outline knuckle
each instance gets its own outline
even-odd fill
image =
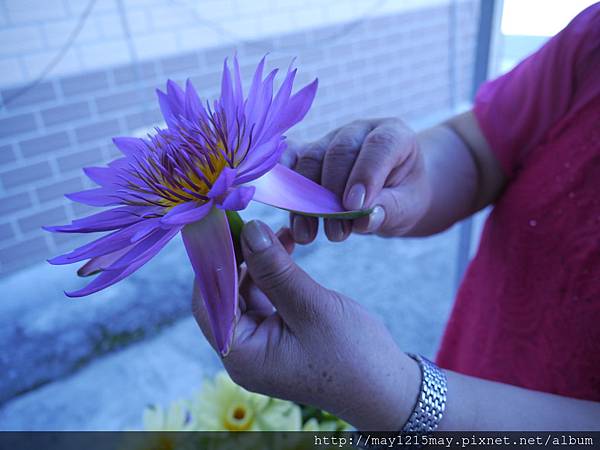
[[[302,168],[307,168],[318,167],[321,165],[325,151],[324,151],[323,147],[317,144],[311,144],[300,155],[297,160],[297,167]]]
[[[391,152],[395,150],[399,143],[398,134],[392,129],[388,127],[380,127],[368,137],[368,144],[373,147],[380,151],[384,151]]]
[[[332,142],[330,148],[328,149],[328,153],[335,153],[343,155],[355,153],[359,150],[361,143],[358,136],[353,129],[349,128],[339,134],[338,134]]]
[[[260,275],[261,280],[264,287],[271,290],[277,290],[282,287],[288,285],[293,275],[294,269],[294,265],[291,260],[287,259],[287,261],[281,261],[282,258],[273,258],[273,264],[265,268]]]

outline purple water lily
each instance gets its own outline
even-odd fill
[[[225,60],[220,98],[212,104],[203,105],[189,80],[184,90],[170,80],[167,84],[167,92],[157,91],[159,102],[167,127],[145,138],[120,137],[113,140],[124,156],[103,167],[90,167],[83,170],[100,187],[67,195],[71,200],[89,205],[112,208],[62,226],[44,227],[49,231],[71,233],[111,232],[94,241],[48,261],[53,264],[69,264],[89,259],[77,272],[81,275],[100,274],[81,290],[67,293],[70,297],[85,296],[110,286],[131,274],[152,258],[180,231],[210,317],[214,336],[221,353],[226,354],[232,338],[238,301],[236,257],[227,213],[244,209],[252,199],[281,208],[306,214],[341,217],[348,216],[335,194],[277,163],[286,146],[284,132],[304,118],[316,94],[317,80],[291,95],[296,70],[290,67],[277,93],[273,97],[274,70],[263,78],[264,57],[255,71],[248,96],[244,97],[238,61],[234,57],[232,74]]]

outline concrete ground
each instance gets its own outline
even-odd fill
[[[189,299],[192,277],[181,243],[177,240],[147,266],[115,287],[86,299],[72,301],[63,296],[62,291],[77,282],[73,270],[43,265],[1,281],[1,291],[10,294],[0,304],[0,318],[5,325],[0,332],[0,369],[7,375],[0,383],[5,402],[0,406],[0,430],[107,430],[140,428],[142,408],[151,403],[164,405],[176,399],[187,397],[200,388],[203,378],[220,370],[220,362],[205,341],[189,312]],[[400,346],[404,349],[434,356],[452,301],[458,229],[454,228],[444,233],[427,239],[384,239],[375,237],[353,236],[342,244],[328,243],[321,234],[313,245],[296,248],[297,262],[318,281],[359,301],[374,313],[381,315]],[[258,205],[244,211],[244,218],[261,218],[275,229],[287,222],[287,214]]]

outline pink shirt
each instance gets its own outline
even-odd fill
[[[483,85],[476,96],[474,112],[480,126],[509,180],[486,222],[478,250],[464,277],[437,359],[442,367],[475,376],[562,395],[600,401],[600,2],[578,15],[566,28],[509,73]]]

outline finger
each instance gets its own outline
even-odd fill
[[[303,147],[301,152],[297,155],[297,159],[294,170],[314,182],[320,184],[321,180],[322,162],[328,145],[335,133],[334,131],[315,142],[309,144]],[[313,241],[316,237],[318,230],[318,220],[319,219],[295,214],[290,214],[290,224],[295,242],[302,244],[307,244]]]
[[[375,207],[369,216],[360,218],[354,221],[353,230],[358,233],[376,233],[383,236],[395,236],[402,235],[414,226],[414,217],[418,215],[417,213],[422,206],[418,204],[420,197],[417,192],[413,192],[413,187],[407,185],[404,189],[394,188],[384,188],[377,196],[374,200]]]
[[[344,196],[344,206],[349,209],[360,209],[374,205],[373,200],[385,185],[388,177],[412,155],[417,152],[418,145],[413,132],[397,119],[388,119],[383,121],[366,137],[349,178]]]
[[[275,309],[264,293],[257,288],[247,270],[245,266],[241,277],[239,290],[240,294],[240,306],[244,300],[245,308],[241,307],[243,313],[256,313],[265,316],[272,314]],[[289,228],[282,228],[275,234],[289,255],[294,251],[294,242]]]
[[[292,140],[287,140],[287,146],[279,161],[279,163],[289,168],[293,169],[297,162],[298,156],[302,151],[303,145],[296,141]]]
[[[259,289],[266,294],[285,322],[296,331],[300,331],[303,325],[319,316],[317,313],[324,307],[322,299],[326,290],[319,285],[295,264],[285,249],[267,226],[257,221],[250,221],[242,230],[242,247],[249,272],[254,282]]]
[[[342,199],[347,182],[353,167],[361,149],[362,143],[373,127],[369,122],[363,121],[356,121],[340,129],[330,142],[324,157],[323,161],[321,177],[321,184]],[[350,223],[345,223],[341,220],[327,219],[324,222],[325,233],[329,240],[336,242],[342,241],[347,238],[351,231]]]

